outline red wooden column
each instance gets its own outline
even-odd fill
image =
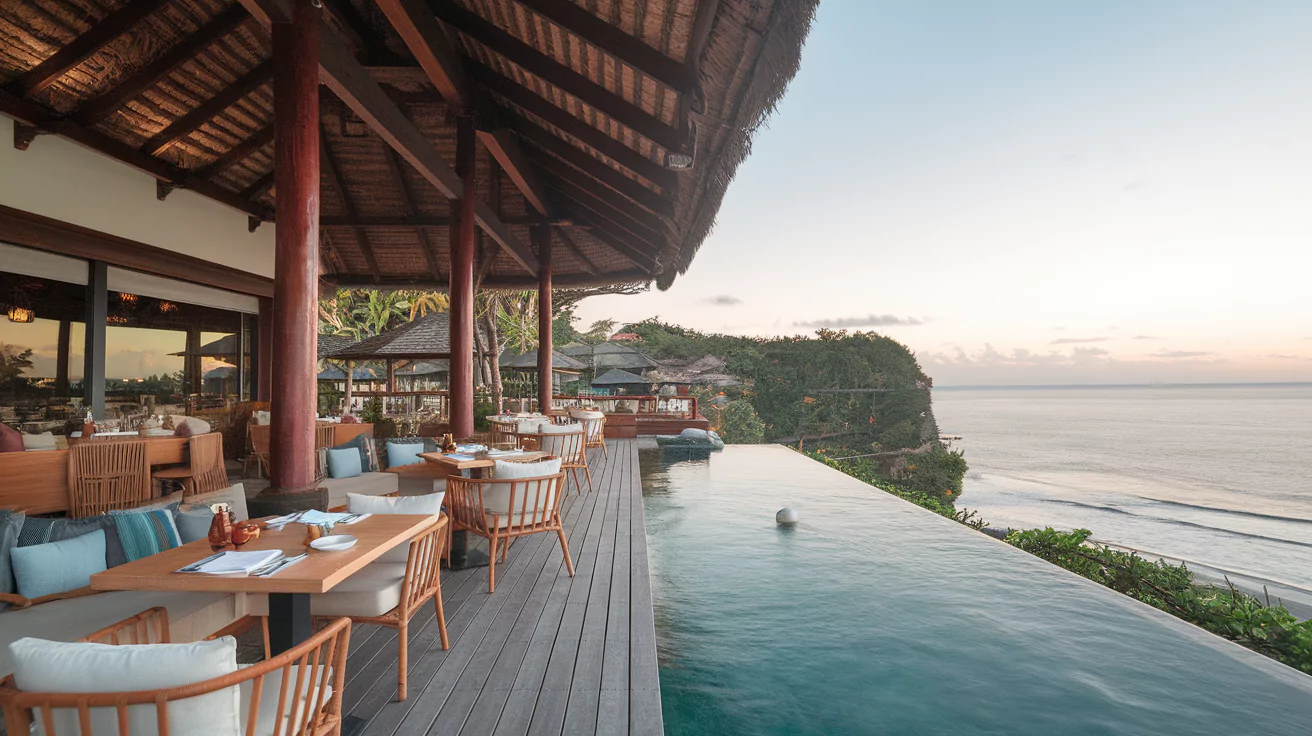
[[[550,231],[543,225],[534,225],[531,230],[531,236],[537,245],[539,264],[539,282],[538,323],[539,343],[537,355],[537,367],[539,383],[539,410],[546,415],[552,407],[553,382],[552,367],[553,338],[552,331],[552,248]]]
[[[275,184],[277,193],[275,274],[271,350],[271,489],[284,492],[313,488],[316,477],[315,449],[318,247],[320,169],[319,165],[318,36],[320,13],[309,0],[293,0],[290,22],[273,22],[272,30],[274,76],[273,83],[275,130]]]
[[[462,182],[463,196],[453,203],[455,223],[451,228],[450,259],[450,427],[455,437],[469,437],[474,432],[473,411],[473,294],[475,241],[475,130],[472,116],[465,114],[457,117],[457,137],[456,172]]]
[[[273,302],[271,298],[260,297],[259,302],[259,312],[257,318],[257,328],[255,358],[256,382],[256,401],[267,402],[271,399],[272,362]]]

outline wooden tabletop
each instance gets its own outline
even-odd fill
[[[280,549],[290,556],[308,552],[308,557],[266,577],[180,573],[175,570],[215,554],[205,539],[125,564],[91,576],[91,588],[98,590],[175,590],[209,592],[294,593],[325,593],[393,547],[406,543],[439,520],[439,515],[389,515],[375,514],[356,523],[336,526],[334,534],[351,534],[359,539],[356,545],[345,551],[331,552],[308,549],[303,545],[305,525],[298,523],[287,524],[280,532],[265,528],[259,538],[243,546],[242,550]]]
[[[454,470],[493,468],[496,459],[509,460],[519,462],[532,462],[547,457],[549,453],[534,451],[525,451],[511,454],[505,454],[486,459],[471,459],[465,460],[454,458],[440,452],[420,453],[418,456],[429,462],[440,463]]]

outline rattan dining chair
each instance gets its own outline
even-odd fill
[[[190,699],[234,688],[241,692],[241,702],[250,704],[244,714],[243,735],[262,736],[266,733],[308,736],[336,736],[341,730],[343,697],[350,632],[350,619],[340,618],[298,645],[277,656],[226,675],[175,687],[127,692],[71,693],[30,692],[19,690],[12,675],[0,680],[0,705],[10,734],[27,734],[38,721],[45,736],[117,734],[128,734],[132,710],[153,708],[155,715],[150,733],[169,736],[171,722],[187,718]],[[167,618],[151,620],[154,609],[121,622],[125,632],[111,627],[96,633],[94,641],[113,644],[115,639],[131,643],[168,643]],[[105,672],[105,682],[113,682],[113,672]]]
[[[562,458],[562,471],[568,471],[573,479],[577,492],[581,495],[582,485],[577,471],[583,470],[591,493],[592,481],[586,455],[585,425],[579,424],[568,425],[554,425],[552,429],[568,428],[569,431],[540,431],[536,433],[521,433],[517,435],[538,450]]]
[[[518,419],[502,420],[488,418],[488,425],[489,429],[488,436],[488,443],[493,446],[508,444],[519,446],[518,438],[516,432],[518,425]]]
[[[496,558],[499,548],[503,559],[512,539],[538,533],[554,532],[558,535],[569,575],[573,577],[574,571],[560,513],[560,507],[565,475],[563,470],[553,475],[523,478],[466,478],[452,475],[448,477],[446,502],[452,516],[453,527],[488,539],[490,544],[489,575],[489,594],[495,591]]]
[[[166,480],[180,482],[184,493],[184,498],[188,495],[199,495],[226,488],[230,485],[227,474],[223,453],[222,434],[218,432],[212,432],[193,437],[188,440],[189,464],[164,468],[156,471],[151,475],[153,479],[162,481]]]
[[[260,425],[253,422],[247,425],[247,454],[244,459],[243,476],[250,477],[250,465],[253,460],[256,465],[257,477],[267,477],[269,472],[270,434],[270,425]]]
[[[151,500],[151,480],[145,439],[123,441],[81,442],[71,447],[69,453],[70,512],[73,517],[93,516],[112,510],[131,508]]]
[[[600,411],[580,409],[574,409],[570,411],[570,417],[584,424],[585,448],[602,448],[604,457],[608,460],[608,451],[605,439],[605,427],[606,415]]]

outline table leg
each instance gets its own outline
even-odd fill
[[[275,656],[284,652],[309,639],[312,634],[312,621],[310,607],[310,593],[269,593],[268,598],[270,646],[271,654]]]
[[[489,565],[489,556],[481,550],[475,549],[471,550],[468,546],[468,534],[466,530],[459,529],[453,531],[451,536],[450,569],[459,570],[474,567],[480,567]],[[484,470],[480,468],[469,471],[474,478],[484,477]]]

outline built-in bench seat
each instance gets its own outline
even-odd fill
[[[58,641],[73,641],[155,606],[167,608],[173,642],[198,641],[245,615],[245,596],[221,593],[205,593],[174,591],[111,591],[49,602],[21,609],[13,609],[0,613],[0,678],[12,672],[9,644],[26,636]]]
[[[382,496],[399,493],[398,476],[392,472],[375,471],[365,472],[358,476],[346,478],[324,478],[319,484],[328,489],[328,509],[346,505],[348,493],[365,495]]]

